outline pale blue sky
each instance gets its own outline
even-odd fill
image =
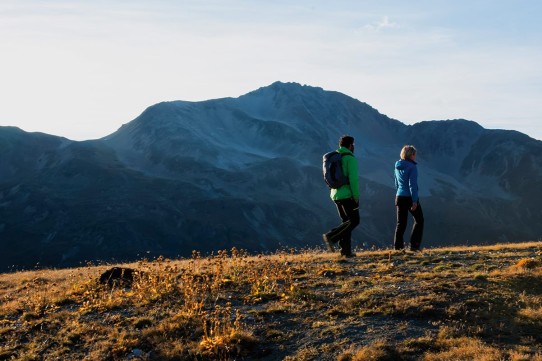
[[[225,97],[235,97],[277,81],[291,81],[341,92],[367,103],[385,114],[408,124],[426,120],[464,118],[476,121],[486,128],[515,129],[542,140],[542,39],[542,0],[458,0],[452,1],[354,0],[350,1],[178,0],[78,0],[0,0],[0,125],[13,125],[28,131],[39,131],[78,140],[99,138],[111,133],[140,114],[145,108],[160,101],[179,100],[202,100]]]

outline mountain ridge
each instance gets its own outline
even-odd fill
[[[339,220],[321,176],[321,155],[336,147],[339,136],[348,132],[356,138],[356,155],[360,164],[361,190],[361,224],[353,235],[357,247],[385,247],[390,245],[395,224],[393,177],[393,165],[403,144],[415,144],[419,151],[420,193],[427,221],[424,246],[537,240],[542,234],[542,213],[536,203],[542,196],[536,185],[542,181],[542,143],[518,132],[485,129],[475,122],[466,120],[429,121],[406,125],[347,95],[300,84],[276,82],[236,98],[225,98],[196,102],[176,101],[159,103],[149,107],[138,117],[101,139],[78,142],[58,137],[0,127],[0,152],[11,155],[0,160],[0,244],[9,250],[0,257],[0,267],[67,266],[90,260],[128,260],[146,256],[187,256],[195,249],[204,252],[234,247],[256,252],[274,250],[281,247],[312,247],[321,245],[320,235]]]

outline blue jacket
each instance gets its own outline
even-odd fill
[[[419,200],[418,193],[418,186],[417,181],[418,173],[416,164],[418,163],[411,160],[400,160],[395,163],[395,172],[394,170],[395,178],[395,186],[397,190],[396,195],[399,196],[411,196],[414,203]]]

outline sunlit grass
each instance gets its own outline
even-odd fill
[[[406,253],[383,250],[358,252],[359,257],[346,261],[318,250],[279,252],[275,254],[252,256],[241,250],[222,251],[205,258],[195,251],[191,259],[175,260],[161,258],[114,266],[135,270],[129,282],[100,283],[100,275],[114,265],[102,265],[60,270],[41,270],[0,275],[0,360],[119,360],[132,359],[155,360],[232,360],[236,359],[339,360],[515,360],[540,359],[542,337],[542,243],[428,249],[420,253]]]

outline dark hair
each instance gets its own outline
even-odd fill
[[[339,146],[342,147],[348,147],[353,144],[354,144],[354,139],[352,136],[344,135],[339,139]]]

